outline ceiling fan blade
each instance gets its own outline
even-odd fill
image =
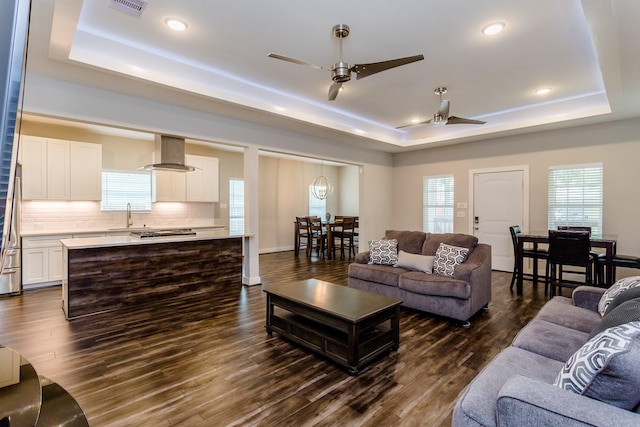
[[[448,125],[453,124],[484,124],[487,122],[483,121],[470,119],[462,118],[454,116],[450,116],[452,117],[449,117],[446,124]]]
[[[328,96],[328,100],[331,101],[335,100],[342,86],[342,83],[334,83],[329,87]]]
[[[314,68],[322,69],[324,70],[328,70],[327,68],[311,63],[303,61],[293,58],[273,53],[269,53],[267,56],[272,58],[281,60],[289,62],[300,65],[308,66]]]
[[[432,119],[430,119],[428,120],[416,123],[412,123],[407,125],[396,127],[396,129],[401,129],[405,128],[410,127],[421,125],[430,124],[432,123]]]
[[[363,64],[356,64],[351,67],[350,71],[354,71],[356,74],[356,79],[364,78],[373,74],[404,65],[425,59],[423,55],[417,55],[415,56],[407,57],[373,63]]]

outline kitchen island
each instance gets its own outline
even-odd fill
[[[104,312],[184,294],[202,294],[206,298],[222,286],[242,286],[243,260],[243,241],[248,235],[231,235],[225,230],[198,232],[192,235],[164,235],[160,237],[143,238],[131,236],[120,236],[68,239],[61,240],[63,248],[63,272],[62,289],[63,309],[67,319]]]

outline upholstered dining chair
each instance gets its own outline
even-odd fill
[[[549,252],[545,249],[524,248],[523,253],[523,258],[529,258],[533,260],[533,273],[523,273],[523,279],[532,280],[534,284],[538,282],[539,278],[538,271],[538,260],[545,260],[545,274],[543,278],[545,285],[545,295],[548,291],[549,277],[548,271],[549,269],[548,260]],[[509,227],[511,236],[514,254],[514,264],[512,277],[510,287],[512,290],[518,273],[517,268],[517,256],[518,236],[521,232],[520,226],[517,225]]]
[[[556,295],[556,288],[561,295],[563,287],[574,288],[581,285],[591,285],[592,281],[592,258],[590,254],[590,235],[588,231],[579,231],[549,230],[549,264],[551,283],[551,289],[550,294],[552,297]],[[584,281],[580,281],[573,279],[564,279],[563,274],[567,272],[563,270],[563,266],[581,267],[581,271],[572,271],[572,274],[584,274]]]
[[[618,267],[640,269],[640,257],[636,256],[618,254],[614,254],[612,259],[613,277],[616,278],[616,268]],[[606,254],[601,254],[596,258],[595,267],[595,285],[601,287],[605,286],[604,271],[606,264]]]
[[[557,229],[563,231],[577,231],[588,232],[590,237],[592,232],[592,227],[588,226],[557,226]],[[593,274],[592,281],[594,283],[597,281],[596,276],[597,272],[595,263],[599,255],[599,253],[590,250],[590,255],[593,266],[592,270]],[[561,267],[565,273],[574,273],[581,274],[580,270],[577,272],[574,270],[568,270]]]

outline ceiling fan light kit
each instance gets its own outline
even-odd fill
[[[356,72],[356,79],[360,79],[384,71],[424,59],[424,55],[418,55],[379,62],[366,64],[355,64],[351,66],[343,60],[343,39],[349,35],[350,29],[348,25],[344,24],[337,24],[332,29],[333,36],[339,40],[340,54],[339,61],[334,64],[329,68],[274,53],[270,53],[266,56],[273,58],[297,64],[330,71],[333,82],[328,89],[328,100],[331,101],[335,100],[342,87],[343,84],[351,80],[351,74]]]

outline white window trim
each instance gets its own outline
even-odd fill
[[[425,210],[427,206],[436,206],[427,204],[427,192],[425,186],[427,184],[428,180],[432,180],[446,178],[451,178],[453,186],[451,198],[451,219],[450,217],[451,225],[451,232],[453,232],[455,224],[455,178],[453,174],[444,174],[442,175],[423,176],[422,181],[422,224],[423,231],[428,232],[426,213]],[[449,207],[447,205],[445,208]]]

